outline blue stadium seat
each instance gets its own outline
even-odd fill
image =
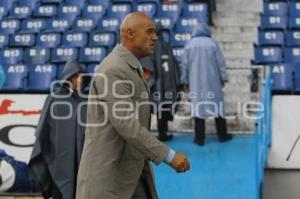
[[[71,25],[71,22],[67,19],[49,19],[47,23],[46,33],[47,32],[64,32],[68,30]]]
[[[62,4],[64,0],[39,0],[42,2],[40,3],[47,4]]]
[[[98,33],[92,33],[89,38],[89,46],[93,47],[97,47],[102,46],[108,47],[110,48],[114,46],[116,42],[116,38],[115,34],[111,33],[100,32]]]
[[[0,22],[0,33],[13,34],[19,30],[20,28],[20,20],[16,19],[5,19],[1,21]]]
[[[171,45],[174,46],[184,46],[187,41],[191,40],[192,36],[191,32],[177,32],[173,34],[172,33],[171,40]]]
[[[192,32],[194,28],[197,24],[198,22],[197,18],[193,17],[194,18],[179,18],[179,19],[175,25],[175,30],[181,32],[185,31],[186,32],[190,31],[191,32]]]
[[[79,53],[79,60],[80,62],[89,63],[93,62],[95,63],[99,63],[103,60],[106,55],[106,49],[101,47],[87,47],[85,48],[80,48]]]
[[[17,64],[21,61],[23,60],[23,52],[21,48],[8,48],[6,49],[2,49],[0,52],[0,63],[6,65],[13,64]]]
[[[24,33],[26,34],[20,33],[16,33],[18,34],[12,34],[10,38],[10,46],[15,47],[24,47],[33,46],[35,43],[35,36],[34,34],[30,34]]]
[[[30,65],[29,68],[28,81],[27,90],[32,91],[49,91],[50,89],[51,83],[54,79],[55,81],[57,70],[56,65],[52,64],[46,64],[42,65]]]
[[[0,6],[0,20],[3,19],[6,15],[7,17],[8,11],[9,10],[5,7],[1,5]]]
[[[150,3],[145,2],[147,3],[139,3],[137,6],[137,11],[142,12],[146,14],[152,18],[156,15],[157,11],[157,5],[154,3],[148,2]]]
[[[300,92],[300,64],[296,64],[295,67],[295,79],[294,88],[296,92]]]
[[[77,32],[90,32],[96,27],[97,23],[97,21],[95,19],[91,18],[78,18],[73,25],[72,30],[76,31]]]
[[[15,2],[15,0],[4,0],[0,1],[0,6],[3,7],[8,11],[10,10]]]
[[[20,19],[24,19],[30,16],[32,12],[32,9],[28,6],[20,6],[17,5],[13,6],[13,7],[9,13],[9,17],[14,18]]]
[[[204,21],[202,20],[207,21],[208,12],[208,8],[207,4],[203,3],[185,3],[183,7],[183,17],[194,17],[198,19],[199,20]]]
[[[74,0],[76,1],[72,0],[65,0],[65,4],[68,5],[75,5],[82,9],[85,5],[86,1],[87,0]]]
[[[47,25],[47,24],[46,20],[42,19],[27,19],[29,20],[24,20],[22,23],[21,32],[28,33],[38,33],[45,29],[46,29]]]
[[[289,2],[289,12],[290,16],[300,16],[300,2]]]
[[[267,16],[287,16],[288,12],[288,4],[285,2],[265,2],[264,5],[264,15]]]
[[[31,10],[34,10],[39,2],[41,0],[19,0],[19,5],[23,6],[27,6],[30,7]]]
[[[158,17],[168,17],[172,19],[173,21],[177,21],[178,17],[179,17],[181,12],[181,8],[180,4],[175,4],[175,3],[173,4],[160,4],[159,8],[158,9]]]
[[[29,48],[25,49],[24,56],[24,60],[26,64],[31,65],[39,64],[43,64],[47,63],[50,58],[50,49],[48,48],[43,48],[35,47],[33,48]]]
[[[286,29],[288,25],[288,19],[287,17],[279,16],[264,16],[262,17],[261,18],[261,28],[264,29]]]
[[[300,16],[296,17],[290,17],[289,20],[289,28],[292,29],[299,29],[300,27]]]
[[[111,0],[88,0],[88,5],[99,5],[100,4],[104,6],[106,10],[111,4]]]
[[[286,36],[286,45],[289,46],[300,46],[300,31],[287,31]]]
[[[77,60],[78,54],[78,50],[75,48],[63,47],[60,47],[52,49],[51,54],[51,60],[53,63],[66,62],[70,60]]]
[[[99,21],[99,19],[100,19],[105,15],[106,11],[105,6],[101,4],[96,4],[98,5],[87,5],[87,6],[83,8],[83,11],[82,16],[86,18],[91,18],[97,21]]]
[[[285,42],[284,32],[280,31],[259,31],[259,37],[258,44],[261,45],[277,45],[284,46]]]
[[[292,91],[293,87],[292,74],[292,69],[291,65],[287,64],[277,64],[271,66],[271,79],[272,91]]]
[[[117,18],[104,18],[101,20],[100,21],[98,25],[97,30],[105,32],[113,32],[117,34],[118,34],[119,29],[120,25],[120,20]]]
[[[128,3],[133,3],[131,4],[135,3],[135,0],[111,0],[115,3],[125,3],[123,2]]]
[[[283,58],[282,53],[282,49],[279,47],[255,47],[255,58],[254,62],[257,64],[274,63],[278,63],[282,62]]]
[[[184,47],[182,46],[176,46],[178,47],[174,47],[172,50],[173,54],[178,62],[181,63],[182,62],[182,58],[184,51]]]
[[[155,22],[159,22],[157,21],[161,22],[161,23],[163,27],[163,29],[172,30],[174,26],[174,22],[171,18],[165,17],[157,17],[159,18],[155,18]]]
[[[57,7],[56,5],[48,4],[44,4],[42,5],[38,5],[36,9],[34,10],[33,15],[33,16],[38,17],[55,17],[57,12]]]
[[[88,73],[92,74],[95,73],[96,67],[98,64],[89,64],[88,63],[87,68]]]
[[[56,47],[61,44],[61,35],[58,33],[42,33],[37,36],[36,46],[38,47],[47,48],[52,48]]]
[[[61,79],[63,72],[63,68],[64,70],[65,63],[63,64],[58,64],[57,67],[57,79]]]
[[[153,3],[154,3],[158,6],[161,2],[161,0],[137,0],[137,3],[150,3],[148,2]]]
[[[4,64],[3,69],[6,75],[6,80],[1,90],[6,91],[22,91],[25,86],[26,82],[26,78],[28,73],[28,67],[22,64],[18,64],[16,65],[5,65]]]
[[[61,5],[58,9],[57,13],[57,17],[63,19],[67,19],[70,23],[74,23],[72,22],[79,16],[81,12],[81,8],[77,5]]]
[[[295,64],[296,63],[300,63],[300,47],[286,47],[284,50],[284,55],[285,59],[284,59],[286,63],[291,63]]]
[[[2,48],[8,45],[9,41],[9,35],[8,34],[4,34],[0,33],[0,48]]]
[[[121,3],[123,4],[113,4],[110,8],[109,6],[107,16],[110,17],[118,18],[121,22],[125,16],[132,11],[132,7],[131,4],[125,3]]]
[[[63,46],[66,47],[82,47],[86,45],[87,43],[87,34],[82,32],[68,32],[70,33],[65,33],[63,37]]]
[[[162,31],[163,38],[165,42],[170,43],[170,42],[171,38],[170,40],[171,36],[170,37],[171,33],[168,31],[164,31],[166,30]]]

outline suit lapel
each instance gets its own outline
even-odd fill
[[[149,95],[150,91],[148,87],[147,81],[145,79],[143,74],[142,67],[138,59],[124,47],[122,45],[118,44],[117,45],[114,50],[115,50],[120,57],[131,67],[135,69],[141,78],[147,90],[147,91]]]

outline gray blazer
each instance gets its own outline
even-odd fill
[[[113,50],[103,61],[97,68],[91,83],[88,106],[87,121],[89,125],[86,129],[84,147],[78,175],[77,190],[76,199],[131,199],[139,180],[142,175],[145,178],[153,199],[158,198],[156,193],[153,176],[149,161],[159,164],[166,158],[169,148],[158,140],[149,132],[150,124],[150,107],[147,103],[149,102],[149,91],[145,80],[139,69],[140,64],[137,58],[121,45],[117,45]],[[117,111],[113,114],[115,106],[123,111]],[[128,83],[120,83],[120,80],[124,80]],[[107,78],[99,77],[104,74]],[[91,97],[94,95],[98,95],[98,97]],[[104,124],[96,126],[101,123]]]

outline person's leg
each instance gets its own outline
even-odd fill
[[[195,135],[194,142],[199,145],[204,145],[205,135],[205,119],[197,118],[195,118]]]
[[[221,117],[217,117],[219,118],[215,118],[217,133],[220,142],[224,142],[229,140],[232,139],[232,134],[230,134],[227,132],[227,128],[226,119],[225,119]]]
[[[158,139],[162,141],[167,141],[172,139],[173,137],[173,135],[169,135],[167,134],[168,130],[168,124],[169,118],[166,112],[162,112],[161,115],[157,114],[157,124],[158,132],[159,134]]]

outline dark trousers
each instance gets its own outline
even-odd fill
[[[205,137],[205,119],[195,118],[195,139],[199,141],[204,141]],[[226,120],[224,118],[220,117],[216,118],[215,117],[216,128],[218,137],[222,138],[222,137],[226,136],[227,132],[227,127]]]
[[[159,134],[160,135],[166,135],[168,131],[168,122],[170,119],[170,113],[168,112],[161,112],[161,118],[158,113],[157,115],[157,126]]]

